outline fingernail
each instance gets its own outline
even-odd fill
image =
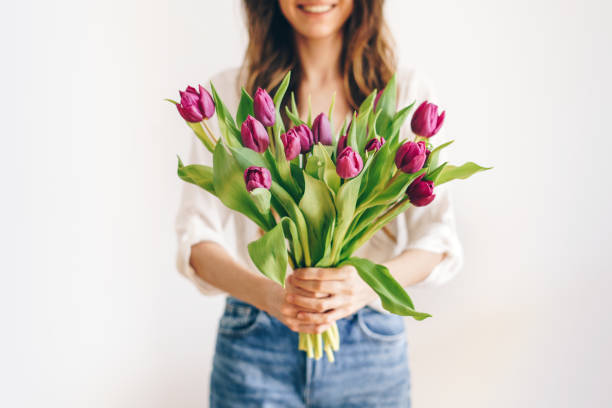
[[[298,313],[297,316],[298,319],[304,319],[305,317],[306,316],[302,313]]]

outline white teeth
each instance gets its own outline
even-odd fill
[[[332,9],[333,5],[313,5],[307,6],[309,5],[305,5],[302,7],[304,11],[311,13],[324,13]]]

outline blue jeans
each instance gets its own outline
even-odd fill
[[[410,378],[404,322],[402,317],[380,313],[370,307],[364,307],[356,313],[337,322],[340,335],[340,350],[335,353],[336,363],[329,363],[325,356],[318,361],[306,358],[306,353],[298,350],[298,334],[290,330],[278,320],[265,312],[232,297],[228,297],[224,313],[220,321],[211,378],[210,408],[237,408],[264,407],[268,408],[319,407],[363,407],[410,407]]]

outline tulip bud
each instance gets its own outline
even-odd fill
[[[260,153],[264,152],[268,148],[269,142],[269,137],[264,126],[256,119],[249,114],[241,127],[241,137],[244,146]]]
[[[314,143],[320,143],[324,145],[332,145],[332,134],[330,121],[324,113],[320,113],[314,120],[312,124],[312,131],[314,139]]]
[[[196,123],[202,121],[205,116],[200,108],[199,103],[200,96],[194,87],[188,86],[185,91],[179,91],[181,100],[176,106],[181,116],[187,121],[192,123]]]
[[[398,168],[405,173],[414,173],[420,170],[424,165],[426,158],[426,147],[425,142],[421,141],[416,143],[412,142],[405,142],[398,150],[395,157],[395,163]]]
[[[365,151],[370,151],[374,150],[376,151],[380,150],[380,149],[385,142],[385,138],[381,136],[380,138],[374,138],[369,141],[368,142],[365,147]]]
[[[304,124],[302,124],[293,128],[298,135],[300,139],[301,147],[301,153],[306,153],[310,151],[314,143],[314,137],[312,132],[308,126]]]
[[[336,155],[339,156],[342,151],[347,147],[347,135],[342,135],[338,141]]]
[[[286,158],[289,161],[294,159],[300,154],[301,150],[301,146],[300,137],[294,128],[281,135],[281,140],[284,146],[284,150]]]
[[[435,198],[434,189],[434,185],[433,181],[422,179],[426,175],[422,174],[413,181],[409,186],[406,191],[406,195],[407,194],[410,201],[413,205],[418,207],[425,206],[432,202]]]
[[[255,94],[253,103],[254,103],[253,107],[255,116],[263,125],[269,127],[274,125],[276,117],[276,113],[275,106],[273,101],[269,95],[264,89],[258,88]]]
[[[270,189],[271,183],[271,175],[268,169],[264,167],[251,166],[244,171],[244,177],[246,188],[249,192],[257,188],[261,188]]]
[[[358,175],[361,171],[363,167],[363,162],[361,156],[357,153],[349,146],[344,149],[340,154],[337,159],[336,170],[339,176],[344,179],[349,179],[354,177]]]
[[[411,123],[413,133],[419,136],[429,138],[435,135],[439,130],[444,122],[445,112],[442,112],[438,117],[438,106],[434,104],[424,101],[414,113]]]
[[[198,105],[205,119],[212,117],[215,112],[215,105],[211,95],[205,88],[199,85],[199,98]]]

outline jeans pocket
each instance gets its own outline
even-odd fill
[[[357,312],[359,326],[362,332],[368,337],[375,340],[389,342],[402,340],[405,336],[405,327],[404,318],[401,316],[383,313],[366,306]]]
[[[219,323],[219,333],[232,336],[240,336],[245,335],[255,329],[263,313],[255,307],[247,303],[230,296],[227,296],[226,303],[224,311]]]

